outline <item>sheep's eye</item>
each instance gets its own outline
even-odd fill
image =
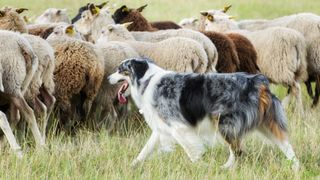
[[[213,22],[214,21],[214,17],[212,15],[208,15],[207,18],[209,21]]]

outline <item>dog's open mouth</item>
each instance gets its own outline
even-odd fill
[[[124,94],[128,88],[129,86],[128,82],[126,81],[125,80],[118,91],[118,99],[121,104],[125,104],[127,103],[127,99],[124,95]]]

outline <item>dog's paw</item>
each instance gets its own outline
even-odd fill
[[[294,161],[291,167],[294,172],[298,172],[300,169],[300,165],[299,161]]]

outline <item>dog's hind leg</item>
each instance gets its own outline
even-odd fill
[[[131,165],[133,166],[133,167],[138,165],[139,163],[143,161],[149,156],[152,154],[159,142],[159,136],[158,132],[154,132],[156,131],[152,132],[151,136],[148,141],[143,148],[136,159],[135,159]]]
[[[0,127],[2,131],[3,131],[8,141],[10,146],[14,151],[16,154],[18,158],[22,158],[22,153],[21,148],[18,144],[14,136],[11,128],[4,113],[0,112]]]
[[[175,145],[175,140],[171,135],[161,134],[160,137],[160,142],[159,153],[166,153],[174,151]]]
[[[260,128],[259,130],[262,134],[279,147],[282,152],[284,153],[288,160],[292,161],[293,162],[292,167],[293,170],[297,171],[299,168],[299,161],[296,156],[294,151],[287,137],[286,132],[285,132],[279,128],[273,127],[275,128],[269,129],[271,128]]]
[[[180,127],[175,127],[172,133],[172,135],[175,139],[182,147],[192,162],[195,162],[201,158],[203,153],[205,149],[201,139],[196,133],[194,129],[192,129],[189,127],[181,127],[181,124]]]

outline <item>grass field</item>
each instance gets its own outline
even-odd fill
[[[129,166],[131,162],[139,152],[150,134],[150,130],[144,125],[138,129],[129,128],[123,129],[113,135],[108,135],[106,131],[94,132],[84,129],[79,130],[73,137],[62,134],[55,135],[50,131],[47,141],[47,148],[43,150],[33,148],[33,138],[19,139],[25,154],[22,160],[16,158],[7,146],[1,148],[0,163],[0,179],[320,179],[320,107],[311,111],[309,107],[311,101],[304,91],[304,99],[306,114],[304,118],[299,118],[289,110],[287,111],[289,123],[290,138],[297,155],[301,162],[302,169],[297,173],[293,173],[290,168],[290,164],[277,147],[272,147],[266,142],[262,142],[256,133],[251,134],[244,142],[246,155],[239,159],[235,168],[227,171],[219,168],[228,158],[228,149],[224,146],[219,146],[214,149],[209,149],[200,162],[192,164],[179,146],[174,153],[153,156],[141,166],[134,169]],[[232,0],[226,1],[196,0],[169,0],[155,1],[128,0],[124,1],[116,1],[118,6],[126,4],[130,7],[137,7],[146,3],[150,4],[144,14],[149,20],[171,20],[178,21],[184,17],[197,16],[200,10],[219,8],[228,3],[233,5],[231,13],[240,19],[253,18],[270,18],[298,12],[312,12],[320,14],[320,1],[310,0],[301,1],[295,0]],[[35,17],[48,7],[68,8],[70,16],[74,15],[78,8],[88,1],[82,0],[0,0],[0,7],[7,5],[18,7],[24,7],[29,8],[28,17]],[[286,89],[274,85],[271,90],[281,98],[285,95]]]

